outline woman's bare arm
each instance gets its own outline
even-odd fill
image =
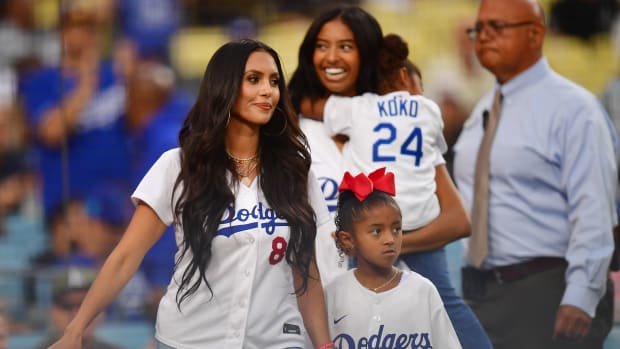
[[[81,339],[83,331],[88,325],[105,307],[109,305],[134,274],[138,268],[145,254],[162,235],[167,227],[147,204],[139,203],[137,208],[121,240],[106,260],[89,290],[75,317],[66,328],[61,339],[49,348],[52,349],[64,349],[81,348]]]
[[[436,166],[436,173],[435,178],[437,190],[436,191],[440,206],[440,213],[437,218],[427,225],[419,229],[405,233],[403,237],[401,254],[409,253],[427,251],[442,247],[451,242],[470,235],[471,229],[470,220],[457,189],[449,175],[445,165]]]
[[[308,280],[308,286],[305,293],[297,297],[298,306],[304,322],[304,325],[315,347],[322,345],[330,341],[330,336],[327,321],[327,313],[322,284],[316,263],[313,257],[310,269],[310,276]],[[296,289],[301,285],[302,279],[298,272],[293,269],[293,274],[294,284]]]

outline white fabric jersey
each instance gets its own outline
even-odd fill
[[[337,348],[342,349],[367,348],[371,349],[412,348],[457,349],[461,346],[436,288],[429,280],[412,271],[403,270],[400,282],[395,288],[384,292],[376,293],[362,286],[354,275],[354,269],[336,279],[326,287],[325,292],[331,336]]]
[[[304,346],[304,330],[294,291],[291,268],[283,257],[290,234],[286,221],[275,214],[268,204],[259,186],[257,177],[249,187],[241,184],[235,187],[235,212],[231,208],[221,219],[220,226],[212,242],[212,258],[205,274],[213,291],[213,295],[203,282],[198,290],[181,304],[181,312],[177,308],[176,295],[183,274],[192,258],[189,250],[182,259],[159,305],[155,336],[161,342],[178,349],[229,348],[300,348]],[[135,202],[141,200],[151,207],[165,224],[173,224],[172,188],[180,169],[180,150],[177,148],[164,153],[144,177],[131,197]],[[315,211],[319,231],[331,221],[314,175],[309,172],[308,193],[311,205]],[[177,245],[181,246],[183,238],[182,227],[174,225]]]
[[[442,133],[443,123],[439,107],[431,100],[422,96],[412,95],[405,91],[398,91],[381,96],[369,93],[354,97],[330,96],[324,108],[324,123],[329,135],[342,134],[349,137],[348,147],[343,150],[344,169],[355,173],[360,172],[368,173],[383,166],[395,174],[396,188],[396,200],[403,212],[403,230],[416,229],[426,225],[438,216],[440,209],[436,195],[435,166],[443,162],[442,154],[448,149]]]
[[[322,122],[300,116],[300,126],[307,138],[309,144],[312,160],[311,169],[318,179],[322,192],[330,213],[334,216],[337,206],[338,188],[344,174],[342,154],[331,137],[327,134]],[[336,230],[333,224],[331,230],[317,231],[316,246],[316,258],[323,285],[327,284],[336,277],[347,271],[349,262],[346,254],[341,256],[336,246],[332,233]]]

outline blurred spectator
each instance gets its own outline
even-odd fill
[[[35,0],[5,0],[0,2],[0,48],[0,66],[10,66],[19,74],[44,65],[53,65],[58,64],[60,53],[60,48],[58,37],[52,32],[41,30],[35,27],[33,6]]]
[[[476,58],[472,42],[464,31],[473,24],[473,20],[463,18],[458,21],[453,30],[456,53],[434,59],[425,72],[425,94],[439,104],[445,124],[444,135],[449,147],[453,145],[459,134],[462,126],[477,101],[489,88],[493,86],[494,80],[493,76],[483,69]]]
[[[84,268],[70,268],[56,271],[52,279],[52,302],[49,313],[50,317],[50,327],[49,332],[46,336],[34,349],[46,349],[58,338],[66,326],[74,316],[79,306],[83,300],[89,287],[95,278],[96,270]],[[94,320],[83,334],[82,349],[120,349],[120,347],[106,342],[98,338],[95,334],[95,330],[102,320],[104,315],[101,315]]]
[[[128,80],[127,99],[127,120],[131,136],[132,172],[132,187],[136,186],[152,165],[164,151],[178,146],[178,133],[188,112],[192,106],[193,98],[175,87],[175,75],[171,68],[161,63],[143,61],[138,63]]]
[[[51,226],[51,247],[56,246],[55,250],[51,250],[41,255],[48,258],[41,257],[36,261],[43,266],[61,266],[65,264],[83,266],[98,267],[112,250],[119,240],[128,222],[131,211],[131,204],[125,192],[125,188],[116,188],[113,184],[107,183],[104,187],[96,188],[84,196],[71,199],[68,205],[61,205],[52,217]]]
[[[0,236],[5,229],[3,221],[6,215],[16,212],[23,207],[28,198],[35,196],[35,188],[28,156],[26,131],[22,117],[15,102],[15,77],[11,69],[0,67]]]
[[[163,152],[178,146],[178,133],[188,112],[192,105],[193,99],[175,87],[175,76],[173,71],[164,64],[146,61],[142,61],[137,64],[128,80],[127,119],[131,136],[132,172],[132,186],[136,187],[142,178]],[[174,233],[171,226],[147,253],[142,263],[141,267],[149,282],[152,291],[148,302],[150,306],[149,310],[153,320],[158,303],[171,279],[175,261],[174,257],[177,250]]]
[[[58,211],[52,216],[49,224],[51,236],[49,248],[33,260],[34,267],[43,275],[50,270],[70,266],[74,267],[99,268],[105,259],[120,239],[133,209],[132,205],[125,191],[108,184],[102,188],[97,188],[83,198],[73,198],[68,205],[61,205]],[[113,320],[143,320],[145,315],[145,304],[149,302],[150,292],[150,287],[144,273],[138,271],[115,300],[113,304],[107,309],[108,319]],[[37,299],[38,305],[45,305],[43,300]],[[29,298],[40,296],[34,295]],[[36,282],[41,280],[32,280]]]
[[[258,35],[258,24],[254,18],[248,17],[242,17],[233,18],[229,23],[227,27],[227,31],[229,40],[233,41],[246,38],[256,38]]]
[[[100,24],[96,5],[89,1],[68,2],[62,9],[60,27],[63,43],[63,52],[61,66],[46,68],[33,73],[22,84],[25,110],[37,147],[37,167],[42,179],[43,205],[46,217],[64,200],[67,193],[69,197],[81,196],[104,181],[125,181],[129,176],[129,153],[127,147],[127,137],[121,117],[125,108],[125,90],[109,61],[101,59]]]
[[[142,59],[154,60],[169,63],[170,49],[170,42],[180,27],[181,23],[181,0],[134,0],[130,1],[122,0],[111,0],[115,2],[116,10],[118,14],[118,22],[120,34],[120,40],[130,44],[136,52],[138,57]]]
[[[70,255],[71,246],[75,244],[72,238],[71,227],[84,227],[85,217],[84,208],[82,202],[74,199],[65,204],[59,204],[48,216],[46,224],[49,235],[48,246],[46,250],[35,256],[33,263],[34,268],[43,268],[66,264]]]
[[[459,19],[453,29],[454,38],[457,50],[456,54],[447,55],[433,59],[431,64],[425,71],[425,95],[436,102],[440,107],[444,124],[444,137],[449,148],[445,155],[447,168],[452,174],[452,147],[456,141],[464,124],[478,99],[489,89],[494,85],[494,77],[481,67],[475,55],[472,42],[465,32],[466,28],[472,25],[474,20],[467,18]]]

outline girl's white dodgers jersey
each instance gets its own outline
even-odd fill
[[[330,329],[330,333],[337,348],[343,349],[366,348],[370,349],[411,348],[462,349],[436,288],[429,280],[412,271],[403,270],[400,282],[395,288],[379,293],[369,290],[359,283],[354,274],[354,270],[350,270],[327,286],[325,292]]]

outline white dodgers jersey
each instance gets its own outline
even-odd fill
[[[448,149],[442,132],[443,122],[439,108],[432,100],[418,95],[412,95],[405,91],[398,91],[381,96],[369,93],[354,97],[330,96],[326,103],[324,111],[324,124],[329,135],[342,134],[349,137],[348,145],[343,151],[344,169],[355,174],[359,172],[369,173],[380,167],[385,167],[395,174],[396,188],[396,200],[403,212],[403,230],[416,229],[426,225],[438,216],[440,209],[436,195],[435,166],[443,161],[442,154]]]
[[[336,210],[339,184],[344,175],[342,154],[335,143],[327,133],[322,122],[300,116],[300,126],[307,138],[309,144],[312,160],[311,170],[316,176],[329,211],[333,218]],[[327,284],[337,276],[345,272],[348,268],[349,261],[347,256],[338,251],[332,233],[336,230],[334,225],[331,230],[320,229],[317,233],[316,244],[316,258],[323,285]]]
[[[219,218],[220,224],[212,241],[212,256],[205,274],[212,291],[204,283],[177,308],[176,295],[183,275],[191,259],[191,251],[187,252],[180,261],[165,294],[160,301],[156,326],[156,339],[175,348],[193,349],[212,348],[248,349],[304,347],[305,331],[294,291],[292,270],[284,258],[290,234],[288,223],[270,207],[261,190],[258,176],[249,187],[239,183],[231,189],[235,192],[235,203]],[[145,176],[133,194],[133,199],[143,201],[151,207],[165,224],[173,224],[173,207],[172,188],[180,170],[179,148],[164,153]],[[310,171],[308,182],[308,198],[315,212],[318,230],[332,230],[333,225],[314,175]],[[183,238],[182,227],[175,224],[175,234],[178,247],[182,245]]]
[[[416,348],[421,349],[460,349],[461,346],[436,288],[429,280],[412,271],[403,271],[400,282],[395,288],[379,293],[369,290],[359,283],[354,274],[354,270],[351,270],[327,286],[325,292],[330,330],[333,341],[337,349],[355,349],[359,348],[376,349]]]

